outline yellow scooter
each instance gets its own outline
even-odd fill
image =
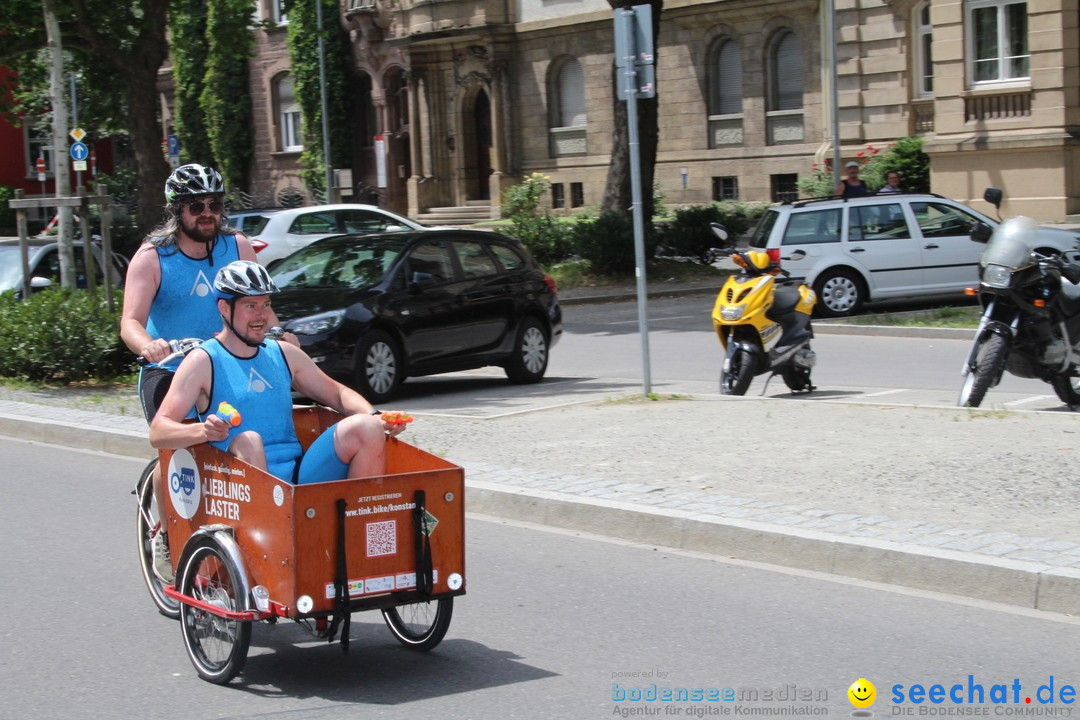
[[[809,345],[814,333],[809,319],[817,298],[813,290],[800,279],[794,280],[780,266],[779,248],[765,252],[755,250],[743,251],[733,249],[724,251],[740,269],[725,282],[717,297],[712,314],[714,328],[726,352],[720,376],[721,394],[744,395],[754,376],[768,372],[781,375],[786,385],[794,392],[814,391],[810,376],[817,357]],[[727,230],[717,223],[712,223],[713,232],[723,241],[728,241]]]

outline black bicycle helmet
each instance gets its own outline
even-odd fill
[[[241,296],[257,296],[273,294],[279,291],[277,287],[270,277],[266,269],[254,261],[240,260],[228,264],[217,273],[214,283],[215,295],[220,298],[228,300]]]
[[[212,168],[193,163],[181,166],[174,170],[167,180],[165,186],[165,199],[168,204],[173,204],[189,196],[201,196],[224,193],[224,185],[222,175]]]

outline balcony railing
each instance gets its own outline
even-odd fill
[[[910,108],[910,116],[911,134],[922,134],[929,133],[934,131],[934,104],[932,99],[927,100],[913,101]]]
[[[965,98],[965,122],[987,121],[1029,117],[1031,113],[1031,91],[1026,89],[1022,91],[999,94],[973,95]]]

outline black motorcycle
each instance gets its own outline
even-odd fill
[[[1026,217],[1013,217],[993,229],[982,223],[974,223],[971,229],[971,240],[988,244],[980,259],[980,287],[978,293],[983,312],[972,349],[963,370],[965,378],[959,398],[960,406],[978,407],[989,389],[998,384],[1005,370],[1019,377],[1041,379],[1051,384],[1059,398],[1074,410],[1080,409],[1080,269],[1071,259],[1058,255],[1043,255],[1033,250],[1036,221]],[[991,187],[983,197],[1000,208],[1001,191]]]

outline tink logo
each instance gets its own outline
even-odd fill
[[[260,393],[269,388],[273,388],[271,384],[253,368],[249,371],[249,379],[247,389],[250,392]]]

